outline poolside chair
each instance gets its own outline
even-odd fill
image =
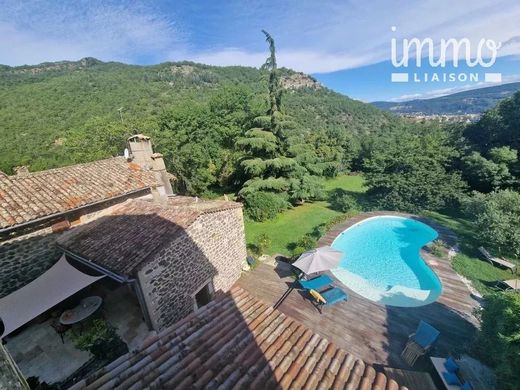
[[[409,337],[401,356],[410,366],[413,366],[419,357],[425,355],[431,348],[433,344],[441,333],[439,331],[429,324],[421,320],[415,333],[412,333]]]
[[[331,306],[345,300],[348,300],[348,296],[342,289],[335,287],[331,288],[321,292],[311,289],[308,291],[313,299],[313,303],[321,314],[322,313],[321,306]]]
[[[511,279],[509,280],[497,281],[496,287],[501,288],[499,289],[507,290],[520,291],[520,279]]]
[[[517,271],[517,266],[514,264],[502,258],[493,257],[484,247],[479,247],[478,249],[487,261],[491,263],[492,265],[499,266],[509,269],[512,273],[516,273]]]
[[[305,280],[301,279],[297,281],[303,289],[309,290],[313,289],[318,291],[333,284],[333,282],[332,278],[327,275],[321,275],[319,276],[309,280]]]

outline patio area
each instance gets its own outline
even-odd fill
[[[291,287],[295,287],[294,279],[284,262],[275,267],[264,262],[252,271],[245,274],[238,280],[237,285],[269,305],[276,305],[278,310],[295,319],[347,351],[369,363],[396,368],[411,368],[399,357],[409,335],[414,332],[420,320],[425,320],[442,332],[431,354],[435,356],[443,356],[460,351],[472,338],[476,329],[476,321],[471,312],[477,306],[477,302],[472,299],[469,291],[451,267],[448,260],[440,261],[427,258],[444,285],[444,290],[437,302],[425,306],[408,308],[384,306],[368,300],[350,290],[329,274],[335,280],[335,284],[345,290],[350,298],[346,301],[323,309],[323,314],[319,313],[303,292],[297,289],[292,290],[284,300],[280,299]]]
[[[129,287],[110,280],[103,279],[82,290],[5,338],[7,349],[19,367],[25,377],[37,377],[40,382],[45,382],[49,384],[61,382],[73,375],[76,371],[91,361],[93,357],[90,352],[80,350],[75,347],[71,337],[72,333],[81,331],[82,323],[75,325],[64,333],[63,343],[59,335],[51,325],[64,310],[74,307],[83,298],[89,296],[100,296],[103,300],[102,306],[89,318],[102,318],[115,327],[118,335],[127,345],[130,351],[138,347],[149,332],[148,328],[145,323],[135,294]]]

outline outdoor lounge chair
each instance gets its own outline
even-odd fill
[[[299,283],[302,288],[308,290],[314,289],[319,291],[319,290],[332,285],[333,281],[328,275],[321,275],[319,276],[309,280],[304,280],[302,279],[298,280]]]
[[[309,291],[315,305],[320,313],[322,312],[321,309],[322,306],[331,306],[344,300],[348,300],[348,296],[342,289],[335,287],[331,288],[321,292],[311,289]]]
[[[499,288],[506,290],[520,291],[520,279],[512,279],[508,280],[498,281],[496,285]]]
[[[484,247],[479,247],[478,249],[488,262],[489,262],[493,265],[497,266],[497,265],[508,269],[513,273],[517,273],[517,266],[514,264],[502,258],[493,257]]]
[[[431,348],[433,344],[441,333],[439,331],[429,324],[421,320],[415,333],[412,333],[409,337],[401,356],[410,366],[413,366],[419,357],[425,355]]]

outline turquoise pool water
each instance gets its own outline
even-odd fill
[[[421,222],[408,218],[389,216],[381,216],[367,219],[349,228],[336,237],[331,246],[345,253],[338,269],[333,270],[333,274],[343,283],[357,293],[369,299],[386,305],[403,307],[420,306],[433,302],[438,298],[442,290],[442,286],[437,276],[426,264],[420,255],[420,248],[438,237],[438,233],[432,228]]]

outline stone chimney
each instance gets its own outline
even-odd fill
[[[152,157],[153,151],[150,137],[146,136],[142,134],[138,134],[132,136],[128,138],[128,145],[130,153],[130,157],[133,161],[141,166],[146,169],[152,169],[153,162]]]
[[[30,174],[29,170],[27,166],[17,166],[13,168],[13,172],[14,171],[16,176],[26,176]]]
[[[154,153],[151,155],[152,163],[152,170],[154,173],[158,182],[162,183],[164,185],[164,189],[165,195],[170,196],[168,195],[173,195],[173,192],[170,180],[170,174],[167,172],[163,158],[163,155],[159,153]]]
[[[167,195],[165,196],[173,195],[173,192],[170,180],[171,175],[167,172],[162,154],[153,152],[151,138],[142,134],[137,134],[128,138],[128,146],[130,154],[129,156],[132,161],[140,165],[144,169],[153,171],[158,183],[160,183],[160,187],[151,191],[155,193],[158,189],[160,195]]]

